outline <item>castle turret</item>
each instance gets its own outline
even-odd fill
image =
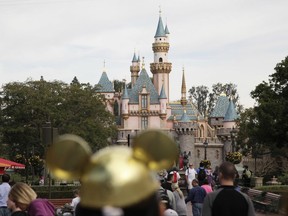
[[[160,108],[160,117],[161,119],[165,119],[167,115],[167,104],[168,102],[164,87],[164,85],[162,85],[162,87],[161,92],[159,96]]]
[[[181,102],[182,106],[186,106],[187,105],[186,92],[186,84],[185,80],[184,67],[183,70],[182,80],[181,93]]]
[[[131,82],[132,88],[133,88],[136,82],[138,77],[139,77],[140,65],[139,60],[139,56],[137,60],[137,58],[135,52],[134,53],[132,61],[132,65],[130,66],[131,78]]]
[[[123,119],[128,119],[129,117],[129,108],[128,110],[129,97],[126,85],[125,83],[124,92],[122,96],[122,113]]]
[[[168,102],[169,100],[169,74],[171,71],[172,65],[168,60],[168,56],[169,46],[168,37],[165,31],[162,20],[161,15],[161,10],[160,13],[157,29],[154,38],[154,44],[153,42],[152,47],[154,54],[154,62],[150,64],[150,69],[153,74],[153,83],[158,93],[159,95],[163,84],[166,91]],[[169,32],[168,29],[167,27],[167,32]]]

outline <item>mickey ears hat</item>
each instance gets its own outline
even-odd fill
[[[46,157],[46,163],[51,172],[56,178],[69,180],[76,179],[80,179],[82,185],[80,193],[82,207],[96,208],[100,208],[104,206],[125,207],[130,206],[137,203],[153,194],[159,187],[159,182],[156,177],[151,171],[157,171],[171,167],[178,156],[178,150],[174,141],[164,133],[154,130],[149,130],[142,133],[133,140],[133,148],[129,148],[124,146],[117,146],[107,147],[93,154],[88,144],[80,137],[73,135],[66,135],[60,136],[57,142],[48,149]]]

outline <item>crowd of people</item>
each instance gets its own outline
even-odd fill
[[[174,195],[169,201],[170,205],[165,206],[167,210],[164,213],[164,215],[172,215],[171,210],[176,211],[172,214],[182,216],[187,215],[186,203],[191,202],[193,216],[207,216],[214,215],[218,216],[233,215],[245,216],[255,215],[252,203],[248,196],[240,192],[237,184],[236,177],[239,177],[238,173],[233,163],[225,162],[220,167],[216,166],[214,173],[210,166],[206,167],[201,162],[199,168],[195,169],[192,163],[189,163],[189,167],[185,170],[185,178],[187,194],[187,198],[184,198],[183,194],[178,185],[179,177],[177,170],[175,168],[167,172],[166,178],[163,178],[163,170],[161,173],[160,178],[162,182],[160,190],[160,194],[163,194],[163,190],[172,191]],[[243,179],[247,185],[248,178],[251,178],[251,173],[247,166],[244,166]],[[168,202],[165,198],[164,203]],[[172,204],[176,201],[176,205]]]
[[[185,197],[179,186],[179,182],[181,178],[176,168],[166,171],[158,172],[159,182],[159,189],[156,194],[150,197],[150,201],[146,200],[145,206],[152,201],[160,199],[159,209],[162,209],[163,214],[152,214],[159,216],[188,216],[186,203],[191,202],[193,216],[211,216],[209,215],[222,216],[230,215],[237,216],[251,216],[255,215],[253,206],[249,197],[239,191],[235,185],[235,178],[237,174],[234,164],[225,161],[220,167],[216,167],[214,173],[210,167],[205,167],[202,163],[196,170],[191,162],[185,173],[185,177],[187,196]],[[2,183],[0,186],[0,216],[54,216],[56,211],[55,207],[46,199],[40,199],[35,192],[29,185],[20,182],[16,183],[11,187],[9,183],[10,177],[7,173],[2,176]],[[73,191],[75,196],[70,205],[76,215],[94,215],[94,210],[78,207],[80,200],[79,189]],[[106,215],[129,215],[129,213],[124,213],[121,209],[120,213],[114,208],[109,208],[95,215],[105,215],[106,210]],[[248,167],[245,167],[244,178],[247,178],[246,174],[250,175]],[[137,207],[133,207],[131,216],[137,211]],[[139,210],[144,206],[138,206]]]

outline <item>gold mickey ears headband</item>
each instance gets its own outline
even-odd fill
[[[47,166],[55,177],[62,179],[81,179],[81,205],[92,208],[100,208],[107,205],[118,207],[123,207],[132,205],[148,197],[160,186],[157,180],[151,173],[151,170],[155,171],[170,168],[178,157],[178,149],[174,141],[165,134],[159,131],[151,130],[142,133],[133,140],[133,148],[121,146],[114,146],[105,148],[92,155],[89,145],[80,137],[73,135],[64,135],[60,137],[58,141],[51,146],[47,152],[46,159]]]

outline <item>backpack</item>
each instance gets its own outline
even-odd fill
[[[198,174],[198,179],[199,181],[203,181],[206,177],[206,172],[204,168],[202,170],[200,167]]]
[[[167,189],[161,188],[158,190],[158,194],[159,196],[161,201],[166,204],[167,208],[171,208],[171,204],[168,194]]]

